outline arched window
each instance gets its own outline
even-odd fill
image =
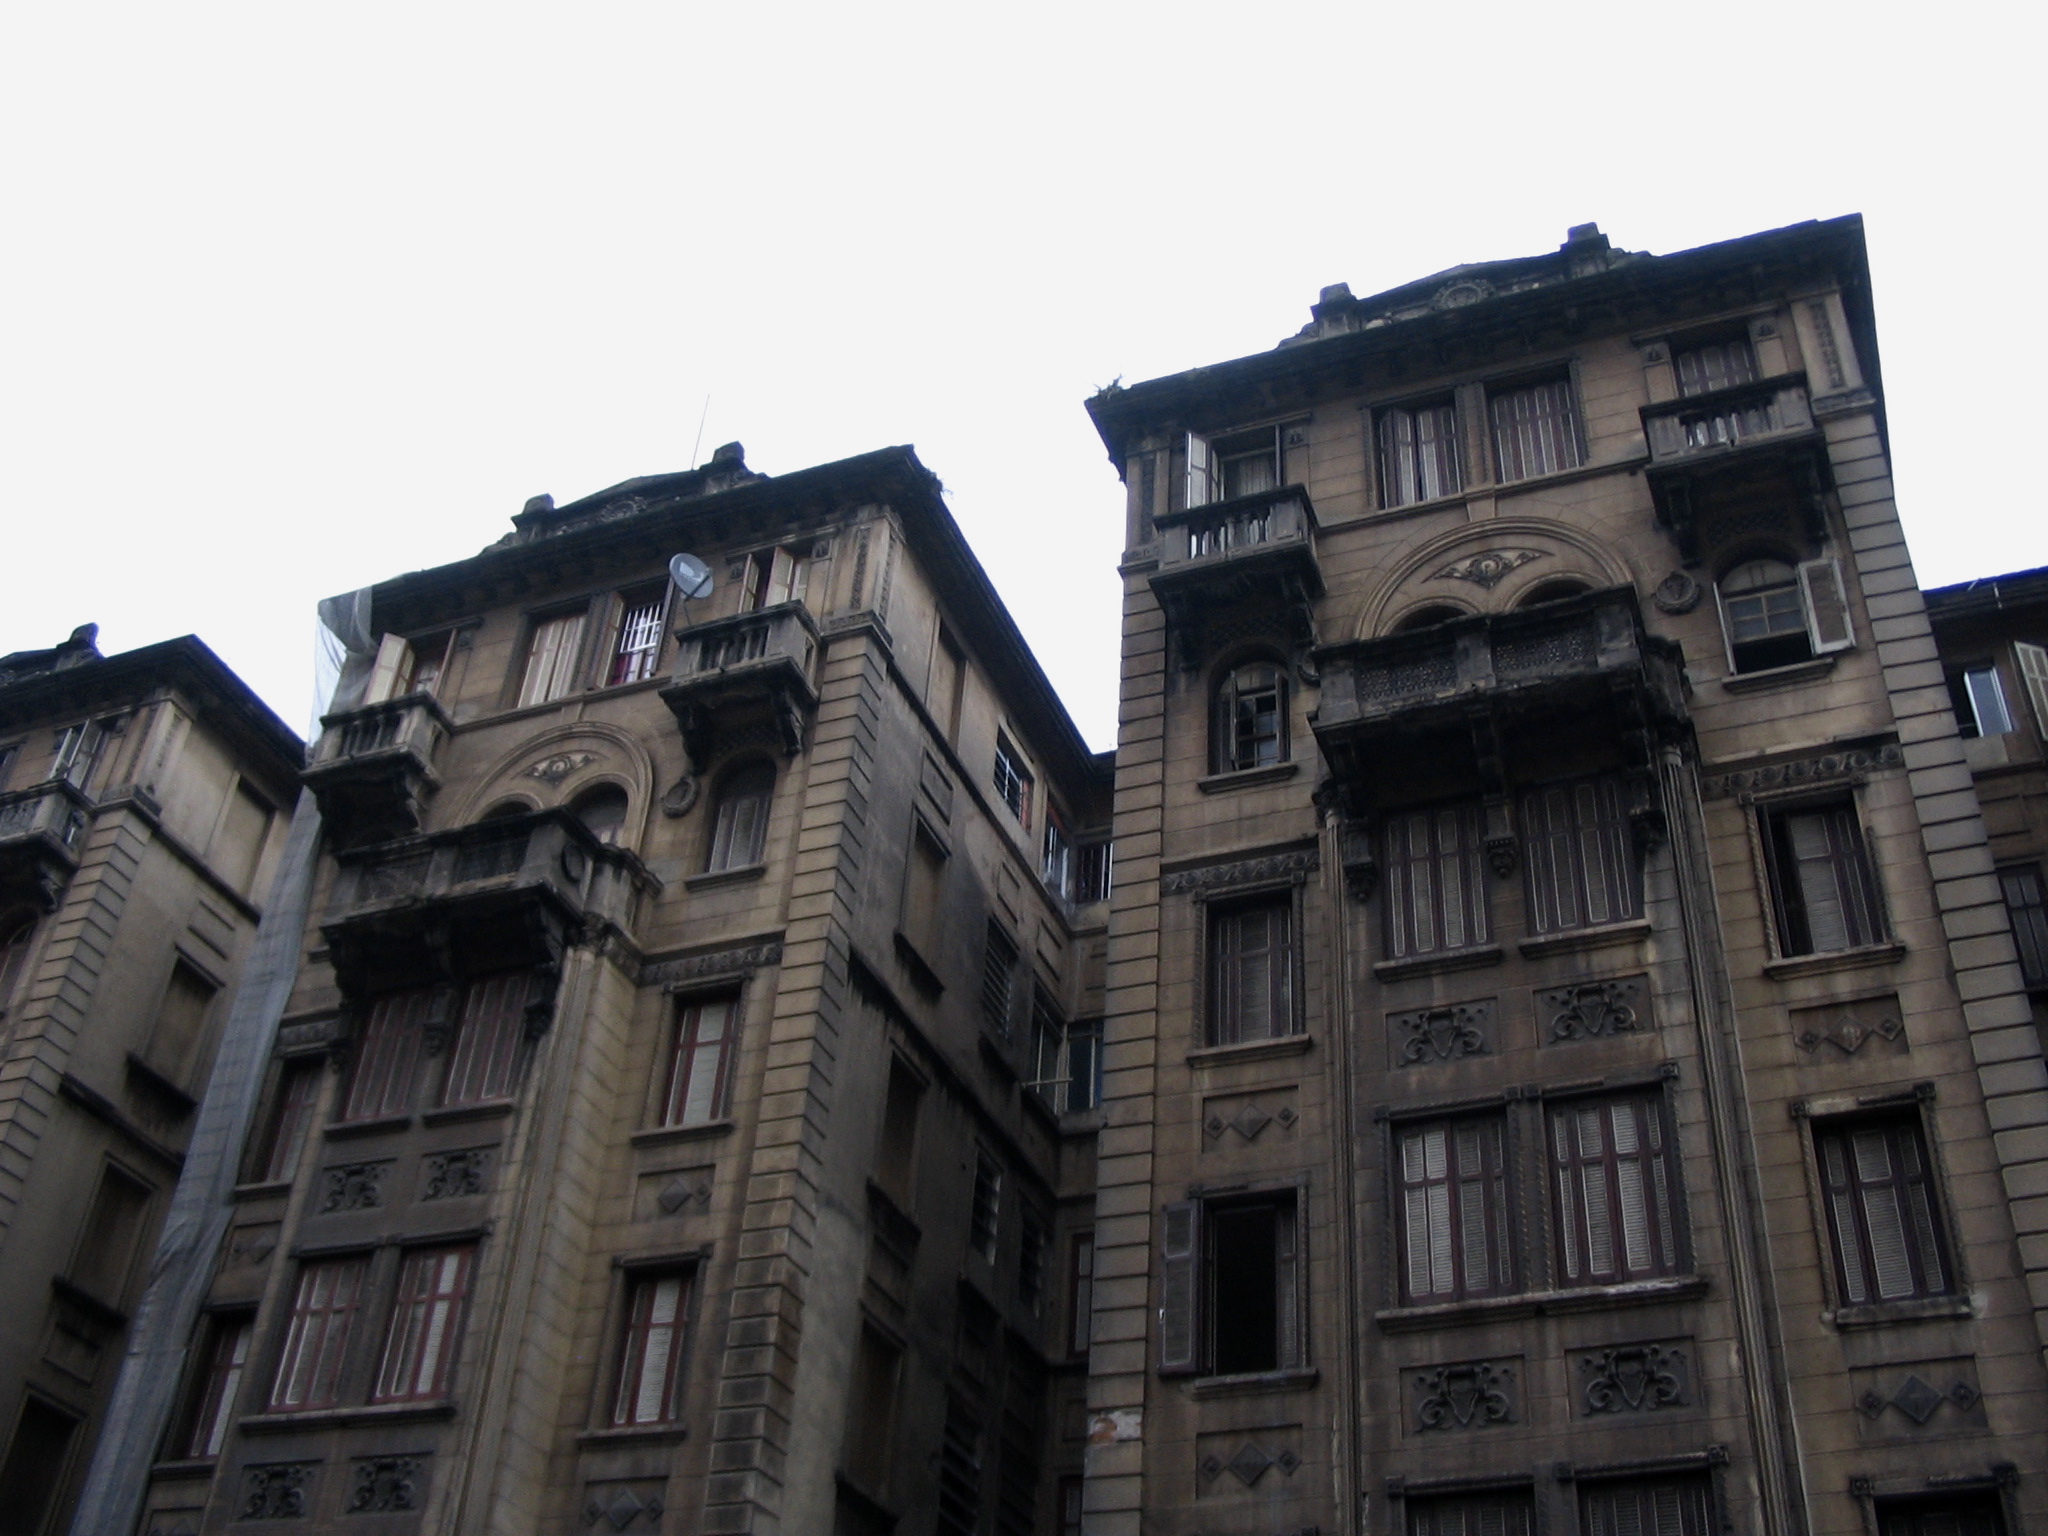
[[[1285,669],[1273,662],[1255,661],[1239,665],[1224,677],[1216,694],[1211,771],[1222,773],[1275,765],[1288,759],[1288,690]]]
[[[16,911],[11,913],[0,913],[0,1017],[4,1017],[17,985],[21,982],[36,925],[33,913]]]
[[[1738,673],[1754,672],[1810,660],[1815,654],[1799,572],[1793,565],[1775,558],[1753,558],[1735,565],[1722,576],[1717,587],[1732,669]]]
[[[601,843],[616,844],[621,840],[628,809],[628,797],[623,789],[615,785],[606,784],[592,788],[577,798],[570,811]]]
[[[1527,608],[1583,595],[1592,589],[1585,582],[1570,578],[1558,578],[1540,583],[1523,595],[1515,605],[1519,608]]]
[[[1405,616],[1392,627],[1389,633],[1405,633],[1433,626],[1465,616],[1463,610],[1448,604],[1432,604],[1412,612]]]
[[[774,786],[774,768],[765,762],[754,762],[734,770],[724,778],[717,794],[707,872],[737,869],[761,863],[768,815]]]

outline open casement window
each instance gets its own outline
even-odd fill
[[[879,1494],[887,1491],[903,1350],[873,1325],[862,1324],[853,1367],[842,1466],[861,1487]]]
[[[1960,735],[1965,738],[1998,736],[2011,732],[2014,726],[1995,664],[1986,661],[1964,667],[1950,674],[1949,683]]]
[[[994,761],[992,782],[998,796],[1027,831],[1031,824],[1031,804],[1034,780],[1022,756],[1006,736],[999,731]]]
[[[1853,804],[1842,802],[1765,812],[1762,822],[1782,953],[1787,957],[1864,947],[1882,942],[1885,932],[1877,884]]]
[[[775,776],[772,766],[763,762],[746,765],[728,774],[721,782],[716,800],[711,844],[707,861],[707,873],[746,868],[762,862],[768,818],[772,803]]]
[[[1537,787],[1524,793],[1520,808],[1526,858],[1524,866],[1530,925],[1539,934],[1628,921],[1642,916],[1638,862],[1618,779],[1602,776]]]
[[[219,1456],[234,1418],[254,1333],[254,1314],[249,1312],[225,1312],[209,1315],[204,1321],[202,1348],[194,1353],[200,1367],[190,1383],[181,1433],[174,1442],[181,1456],[192,1459],[210,1459]]]
[[[1454,403],[1448,399],[1380,410],[1377,423],[1382,505],[1392,508],[1454,495],[1463,488]]]
[[[501,974],[471,983],[466,990],[439,1099],[444,1107],[506,1100],[514,1095],[527,1041],[526,1010],[533,993],[533,978],[525,971]]]
[[[1403,1126],[1395,1134],[1400,1202],[1401,1289],[1404,1305],[1426,1305],[1510,1293],[1516,1289],[1510,1250],[1503,1118],[1490,1116]]]
[[[2013,648],[2015,661],[2034,713],[2036,728],[2044,737],[2048,737],[2048,648],[2026,642],[2015,642]]]
[[[2048,894],[2044,894],[2042,874],[2038,864],[2001,868],[1998,873],[2025,983],[2029,989],[2048,988]]]
[[[1827,1223],[1843,1304],[1858,1305],[1952,1294],[1955,1287],[1932,1170],[1918,1116],[1909,1111],[1878,1117],[1815,1123],[1815,1148],[1826,1204]]]
[[[427,989],[382,995],[371,1004],[352,1050],[348,1085],[344,1093],[340,1121],[351,1122],[409,1113],[413,1102],[424,1030],[429,1021],[438,1019],[448,1000],[437,990]]]
[[[723,1118],[727,1111],[731,1063],[737,1030],[739,997],[735,994],[685,1000],[678,1007],[667,1066],[660,1124],[667,1126],[705,1125]]]
[[[804,600],[809,583],[812,563],[807,549],[778,547],[756,551],[747,558],[742,575],[740,611],[749,612],[785,603]]]
[[[293,1178],[315,1114],[325,1063],[321,1058],[299,1058],[282,1063],[269,1108],[247,1172],[252,1181],[262,1183],[282,1182]]]
[[[436,694],[449,657],[452,632],[445,630],[411,638],[391,632],[383,635],[364,695],[366,705],[415,694]]]
[[[1676,351],[1672,361],[1681,397],[1689,397],[1754,382],[1760,377],[1756,355],[1747,335],[1689,344]]]
[[[1260,661],[1240,665],[1224,677],[1216,692],[1213,726],[1212,771],[1219,773],[1253,769],[1278,764],[1288,759],[1287,679],[1284,669],[1272,662]]]
[[[1478,804],[1457,804],[1389,815],[1384,826],[1387,958],[1401,959],[1483,945],[1491,938],[1481,813]]]
[[[1280,428],[1268,426],[1211,438],[1190,432],[1185,440],[1187,473],[1185,507],[1192,508],[1276,489],[1283,483],[1284,470]]]
[[[617,1427],[663,1425],[676,1422],[681,1416],[684,1379],[684,1347],[693,1274],[691,1268],[635,1271],[629,1277],[610,1423]]]
[[[1707,1479],[1699,1476],[1679,1476],[1582,1485],[1580,1492],[1580,1531],[1583,1536],[1713,1536],[1718,1528],[1710,1519],[1711,1500]]]
[[[1100,1102],[1101,1020],[1088,1020],[1063,1023],[1053,1009],[1034,1005],[1034,1078],[1028,1085],[1055,1114],[1091,1109]]]
[[[1528,1490],[1444,1495],[1406,1500],[1406,1536],[1531,1536],[1533,1501]]]
[[[534,619],[528,643],[525,666],[515,706],[522,708],[549,702],[576,690],[587,613],[580,609]]]
[[[984,1027],[999,1040],[1007,1041],[1011,1034],[1015,986],[1014,982],[1019,953],[1017,946],[997,920],[991,918],[987,923],[979,999]]]
[[[1807,561],[1795,566],[1780,560],[1761,558],[1745,561],[1726,572],[1715,586],[1731,673],[1742,674],[1789,665],[1854,647],[1854,634],[1839,562],[1833,559]]]
[[[448,1396],[474,1274],[476,1247],[472,1243],[418,1250],[405,1255],[376,1380],[371,1402],[428,1401]]]
[[[1551,474],[1580,466],[1583,460],[1570,379],[1561,378],[1492,393],[1488,401],[1500,481],[1509,482]]]
[[[1680,1247],[1682,1225],[1676,1203],[1678,1175],[1660,1094],[1639,1093],[1553,1104],[1549,1114],[1554,1183],[1558,1283],[1563,1286],[1615,1284],[1680,1273],[1684,1262]]]
[[[81,790],[89,790],[95,774],[112,738],[119,735],[125,723],[125,717],[110,717],[84,722],[58,732],[47,779],[68,783]]]
[[[662,581],[624,590],[611,600],[603,686],[620,686],[654,677],[662,645],[670,591],[669,583]]]
[[[331,1407],[339,1400],[349,1341],[361,1303],[368,1262],[365,1256],[309,1261],[299,1271],[283,1344],[268,1400],[269,1409],[280,1411]]]
[[[1208,914],[1209,978],[1207,1045],[1233,1045],[1281,1037],[1297,1033],[1293,996],[1292,893],[1283,892],[1226,906],[1212,906]]]
[[[1161,1372],[1236,1375],[1295,1369],[1305,1364],[1304,1297],[1297,1195],[1291,1191],[1221,1200],[1190,1200],[1167,1205],[1163,1221],[1161,1339]]]

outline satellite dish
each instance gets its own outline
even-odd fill
[[[697,556],[680,552],[672,558],[669,564],[669,574],[680,595],[688,601],[708,596],[713,587],[713,575],[707,564]]]

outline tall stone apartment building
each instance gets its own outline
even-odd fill
[[[90,624],[56,647],[0,656],[0,1436],[0,1532],[53,1529],[67,1516],[122,1358],[125,1336],[187,1148],[223,1018],[255,932],[301,768],[302,744],[203,643],[189,637],[105,657]]]
[[[2048,1521],[2048,1414],[2040,1322],[2048,1309],[2048,1085],[1971,768],[1892,502],[1879,360],[1860,222],[1845,218],[1659,258],[1623,252],[1585,225],[1551,255],[1454,269],[1368,299],[1325,289],[1304,331],[1270,352],[1099,394],[1089,408],[1127,487],[1123,680],[1094,1226],[1089,1533],[1373,1531],[1435,1536],[2020,1531]]]
[[[2043,631],[1969,631],[1999,603],[1934,595],[1943,660],[1892,507],[1877,345],[1860,225],[1850,218],[1659,258],[1616,250],[1590,225],[1545,256],[1455,269],[1366,300],[1326,289],[1303,333],[1270,352],[1099,395],[1089,407],[1126,487],[1121,725],[1114,761],[1086,752],[913,454],[901,448],[769,479],[727,447],[702,468],[527,509],[475,559],[394,578],[332,609],[355,652],[305,776],[303,918],[280,916],[277,1007],[237,1009],[214,1082],[222,1126],[180,1188],[222,1236],[166,1242],[75,1533],[797,1533],[1037,1536],[1995,1536],[2048,1521],[2048,1083],[2027,990],[2048,953],[2039,871],[2039,747],[1987,725],[1986,657],[2018,709]]]
[[[358,647],[305,775],[324,830],[290,997],[249,1059],[262,1081],[236,1167],[214,1170],[232,1210],[220,1251],[183,1254],[194,1303],[156,1316],[186,1370],[130,1371],[120,1442],[103,1451],[77,1530],[431,1532],[1049,1530],[1081,1492],[1086,1342],[1074,1329],[1077,1262],[1085,1310],[1111,764],[1088,753],[912,452],[897,448],[774,479],[748,470],[734,444],[699,471],[631,481],[566,507],[536,497],[507,537],[472,559],[387,580],[342,606]]]

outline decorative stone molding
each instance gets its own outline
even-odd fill
[[[699,779],[687,771],[665,792],[659,804],[664,815],[671,818],[679,818],[688,814],[699,798]]]
[[[1640,975],[1537,990],[1536,998],[1539,1017],[1545,1019],[1543,1037],[1545,1044],[1637,1033],[1647,1027],[1648,1002],[1646,977]]]
[[[1577,1411],[1586,1416],[1642,1413],[1692,1405],[1688,1355],[1683,1347],[1669,1343],[1649,1343],[1614,1347],[1586,1352],[1576,1357],[1576,1374],[1580,1384]]]
[[[1490,1053],[1495,1026],[1495,1000],[1489,999],[1389,1014],[1387,1023],[1389,1048],[1395,1067],[1430,1065]]]
[[[1851,1371],[1852,1404],[1862,1419],[1864,1438],[1932,1434],[1984,1425],[1982,1393],[1976,1379],[1975,1361],[1967,1357],[1887,1365]]]
[[[382,1183],[391,1166],[389,1160],[328,1167],[322,1171],[322,1197],[318,1210],[322,1214],[380,1207],[383,1203]]]
[[[528,767],[523,776],[542,781],[552,787],[557,787],[572,774],[598,760],[598,755],[589,751],[564,751],[544,757]]]
[[[1197,1447],[1197,1496],[1255,1491],[1272,1473],[1290,1480],[1304,1462],[1299,1448],[1300,1426],[1283,1426],[1261,1431],[1227,1431],[1199,1436]]]
[[[1163,895],[1202,895],[1237,887],[1288,881],[1299,884],[1320,867],[1319,853],[1313,848],[1179,871],[1164,877],[1161,884]]]
[[[282,1025],[278,1028],[274,1050],[276,1054],[282,1055],[317,1049],[331,1044],[339,1026],[338,1019],[329,1018],[318,1020]]]
[[[1672,571],[1663,578],[1652,593],[1652,603],[1660,611],[1669,615],[1681,615],[1692,611],[1701,601],[1704,589],[1695,578],[1681,571]]]
[[[588,1482],[583,1505],[583,1523],[586,1528],[614,1532],[658,1532],[665,1509],[666,1479],[662,1478]]]
[[[1270,1126],[1277,1124],[1282,1132],[1292,1131],[1299,1121],[1299,1113],[1292,1102],[1294,1089],[1269,1090],[1261,1094],[1211,1098],[1204,1103],[1203,1128],[1206,1142],[1214,1142],[1233,1132],[1244,1142],[1254,1142]]]
[[[363,1458],[353,1463],[353,1486],[346,1513],[378,1513],[416,1510],[421,1506],[425,1458],[409,1456]]]
[[[1870,1046],[1870,1054],[1897,1054],[1905,1049],[1906,1030],[1896,995],[1847,1003],[1835,1003],[1791,1012],[1792,1042],[1802,1051],[1814,1057],[1856,1056]],[[1823,1054],[1822,1046],[1833,1048]]]
[[[1407,1373],[1416,1433],[1464,1430],[1518,1422],[1516,1394],[1519,1361],[1489,1360],[1453,1364]]]
[[[309,1511],[311,1483],[317,1463],[296,1463],[253,1464],[244,1468],[242,1494],[237,1516],[240,1520],[305,1518]]]
[[[472,1148],[432,1154],[425,1161],[426,1176],[420,1199],[427,1201],[476,1195],[485,1191],[492,1153],[490,1148]]]
[[[1459,561],[1454,561],[1433,572],[1432,579],[1449,579],[1470,582],[1489,592],[1515,570],[1546,555],[1545,551],[1526,548],[1502,548],[1482,551]]]
[[[1895,742],[1872,748],[1860,748],[1702,778],[1701,792],[1704,799],[1741,798],[1774,791],[1850,781],[1867,773],[1904,767],[1903,749]]]
[[[757,970],[779,964],[782,958],[782,945],[780,939],[653,963],[642,967],[639,985],[658,985],[674,988],[712,979],[749,977]]]
[[[655,1201],[664,1212],[670,1215],[678,1214],[685,1205],[694,1204],[701,1208],[709,1208],[714,1187],[707,1173],[694,1170],[687,1170],[670,1178],[662,1187]]]
[[[1512,832],[1487,837],[1484,842],[1485,853],[1490,868],[1497,878],[1506,879],[1514,874],[1519,862],[1519,846],[1517,837]]]

